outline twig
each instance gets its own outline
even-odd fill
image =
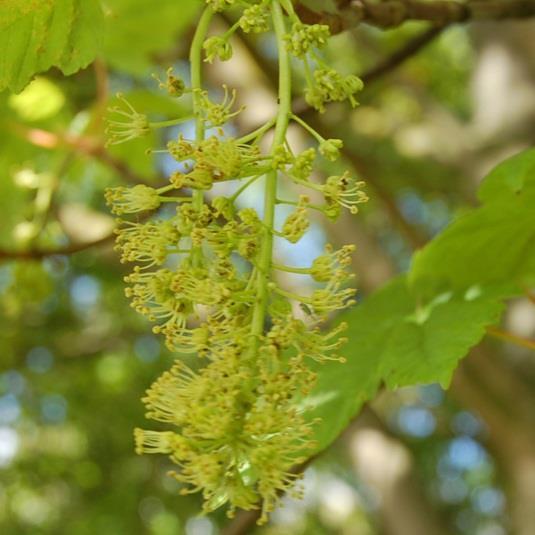
[[[51,256],[70,255],[95,247],[104,245],[115,239],[116,235],[115,228],[100,238],[93,241],[73,243],[64,247],[52,248],[45,248],[23,249],[18,251],[0,250],[0,260],[36,260]],[[149,210],[144,213],[138,215],[137,222],[141,223],[153,216],[157,212],[154,210]]]
[[[376,80],[395,69],[416,54],[442,33],[446,28],[445,24],[441,26],[433,27],[426,30],[409,41],[399,49],[360,76],[365,86],[376,81]]]
[[[255,525],[260,516],[260,509],[255,509],[257,510],[240,511],[232,521],[227,526],[222,529],[222,535],[243,535],[248,534]]]
[[[0,250],[0,260],[39,260],[49,256],[70,255],[98,246],[103,245],[114,239],[115,235],[114,231],[94,241],[71,244],[65,247],[41,249],[31,249],[18,251]]]
[[[491,336],[495,338],[503,340],[528,349],[535,350],[535,341],[529,339],[523,338],[506,331],[500,329],[495,327],[487,327],[487,333]]]
[[[338,0],[339,9],[337,13],[316,12],[301,3],[297,7],[297,11],[302,21],[310,23],[321,23],[329,25],[333,33],[338,33],[362,23],[368,24],[382,28],[395,28],[407,21],[427,21],[437,25],[449,25],[462,22],[488,20],[524,19],[535,16],[535,0],[477,0],[470,2],[447,1],[439,0],[431,2],[420,0],[388,0],[376,3],[372,3],[365,0]]]

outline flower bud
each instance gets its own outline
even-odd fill
[[[228,40],[223,37],[217,36],[212,36],[205,40],[203,47],[206,52],[206,56],[205,61],[212,63],[214,59],[218,59],[221,61],[225,61],[229,60],[232,56],[233,52],[232,47],[228,41]]]
[[[342,140],[338,139],[326,139],[321,142],[319,146],[319,150],[320,154],[330,161],[335,161],[339,158],[340,154],[340,150],[343,146]]]

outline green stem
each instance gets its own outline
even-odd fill
[[[191,87],[193,99],[193,110],[195,118],[195,141],[199,142],[203,140],[205,135],[205,125],[200,112],[202,104],[201,94],[202,82],[202,56],[203,44],[206,38],[209,26],[214,13],[209,6],[204,11],[198,23],[192,42],[189,56],[191,68]],[[194,190],[192,196],[192,203],[194,208],[200,213],[203,205],[203,192],[198,190]],[[202,263],[202,250],[196,247],[192,254],[193,264],[198,265]]]
[[[296,294],[295,293],[284,290],[278,287],[275,287],[274,290],[277,293],[287,298],[288,299],[294,300],[303,303],[308,304],[312,304],[312,300],[310,298]]]
[[[160,202],[177,202],[190,201],[192,197],[184,196],[180,196],[176,197],[161,197],[159,198]]]
[[[228,198],[234,203],[239,196],[244,191],[257,180],[259,179],[261,175],[256,175],[258,176],[254,176],[246,182],[230,197]]]
[[[176,125],[193,120],[195,116],[186,116],[188,117],[183,117],[176,119],[169,120],[163,121],[149,122],[149,126],[152,128],[162,128]]]
[[[228,40],[235,32],[240,26],[240,23],[238,19],[223,35],[224,40]]]
[[[291,115],[292,120],[293,120],[299,124],[314,137],[317,141],[321,143],[325,140],[320,134],[304,121],[301,118],[294,114]]]
[[[313,89],[314,87],[314,81],[311,68],[308,59],[309,58],[305,55],[302,61],[303,61],[305,76],[306,82],[309,89]]]
[[[250,141],[255,140],[266,132],[275,125],[276,119],[272,119],[264,125],[244,136],[238,139],[237,142],[240,144],[248,143]]]
[[[156,192],[160,195],[169,191],[176,189],[174,185],[170,184],[171,185],[163,186],[160,188],[156,189]]]
[[[302,268],[282,265],[273,263],[272,266],[275,269],[286,272],[290,273],[299,274],[309,275],[311,273],[311,269],[309,268]]]
[[[281,199],[276,199],[276,203],[280,205],[301,206],[300,202]],[[307,202],[306,207],[320,212],[324,214],[325,214],[325,207],[319,205],[308,203]]]
[[[253,359],[257,352],[261,337],[263,334],[269,296],[268,287],[271,277],[271,266],[273,250],[273,233],[275,209],[277,194],[277,170],[272,170],[266,175],[264,205],[264,217],[263,221],[265,229],[257,266],[258,270],[256,282],[256,297],[251,327],[251,355]],[[279,58],[279,82],[278,101],[279,105],[272,149],[272,153],[279,146],[284,144],[291,111],[291,65],[284,38],[286,33],[284,17],[279,0],[273,0],[271,7],[273,24],[276,36]]]
[[[280,5],[282,6],[289,16],[292,22],[300,22],[300,20],[294,10],[292,2],[289,0],[280,0]]]

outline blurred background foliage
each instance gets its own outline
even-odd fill
[[[200,500],[195,496],[178,497],[178,485],[165,475],[171,464],[164,459],[139,457],[133,451],[132,428],[145,425],[140,395],[173,360],[146,323],[129,308],[121,283],[125,271],[112,247],[113,222],[103,201],[103,189],[113,184],[160,181],[173,164],[144,152],[176,134],[176,130],[106,149],[103,127],[106,110],[120,89],[139,110],[164,118],[184,114],[183,104],[164,96],[150,74],[162,74],[168,66],[187,77],[187,50],[200,3],[187,0],[106,0],[104,10],[106,29],[98,59],[87,68],[66,77],[53,68],[38,76],[19,94],[0,92],[0,532],[9,535],[38,534],[101,535],[247,533],[220,514],[198,518]],[[533,533],[535,490],[534,412],[535,368],[529,349],[487,337],[460,366],[447,393],[438,384],[380,392],[330,448],[318,457],[305,472],[305,500],[288,500],[269,525],[254,531],[265,534],[423,535],[446,534],[493,535]],[[408,267],[414,250],[420,248],[458,214],[474,206],[479,181],[499,160],[533,144],[535,133],[535,22],[525,21],[451,26],[401,65],[370,81],[356,110],[333,106],[318,122],[323,129],[345,140],[348,160],[367,183],[371,201],[356,218],[345,218],[333,231],[318,221],[301,249],[281,250],[288,257],[313,257],[326,241],[358,244],[355,264],[362,299]],[[268,35],[256,41],[237,43],[233,61],[209,69],[208,80],[216,92],[224,80],[237,87],[246,109],[234,126],[240,132],[268,118],[273,110],[275,49]],[[386,32],[364,25],[334,37],[327,53],[336,68],[349,73],[365,73],[426,29],[425,23],[410,23]],[[535,334],[535,308],[527,297],[509,301],[503,328],[524,340]]]

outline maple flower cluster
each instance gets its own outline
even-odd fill
[[[354,290],[347,286],[353,245],[334,250],[330,245],[308,268],[279,265],[272,260],[274,235],[296,244],[308,230],[310,210],[320,211],[333,220],[344,207],[356,213],[358,204],[367,200],[361,184],[345,172],[318,183],[312,175],[317,158],[338,159],[341,140],[324,139],[290,111],[290,54],[305,61],[328,41],[328,27],[300,23],[289,2],[277,0],[242,2],[231,0],[208,0],[192,45],[192,82],[190,88],[170,71],[162,85],[173,97],[191,93],[197,134],[190,140],[180,134],[163,149],[181,165],[160,188],[143,185],[108,189],[106,200],[118,217],[135,213],[134,220],[119,220],[116,245],[122,261],[136,264],[125,280],[132,307],[154,323],[153,332],[163,334],[168,349],[183,356],[151,386],[143,400],[147,408],[147,417],[170,426],[167,431],[135,430],[136,452],[167,454],[179,469],[171,474],[183,485],[182,493],[202,492],[206,513],[228,503],[230,517],[236,508],[249,509],[262,508],[261,522],[275,508],[283,491],[296,492],[294,466],[305,461],[313,447],[313,422],[306,418],[298,402],[310,392],[316,379],[307,362],[343,361],[337,352],[345,340],[341,335],[343,324],[329,331],[320,328],[331,313],[353,303]],[[262,33],[273,27],[278,38],[281,75],[278,116],[253,132],[239,138],[224,135],[222,130],[207,136],[206,129],[224,126],[242,110],[235,106],[236,93],[226,88],[223,102],[213,102],[200,85],[200,61],[227,60],[232,54],[230,39],[235,31]],[[307,99],[320,110],[328,102],[345,98],[353,101],[358,84],[324,68],[320,65],[311,79]],[[119,143],[177,121],[151,122],[127,103],[110,125],[110,143]],[[206,37],[213,13],[243,6],[238,22],[222,36]],[[306,295],[297,295],[277,282],[279,272],[299,273],[315,280],[315,288]],[[301,125],[317,145],[295,155],[285,137],[291,120]],[[240,204],[240,195],[259,179],[265,182],[264,213]],[[295,199],[279,199],[277,186],[280,180],[288,180],[304,192]],[[214,184],[231,181],[237,184],[233,195],[213,197],[210,192]],[[275,228],[275,208],[284,204],[294,207],[280,229]],[[267,154],[261,150],[261,140],[273,128],[275,141]],[[323,204],[312,204],[306,191],[323,196]],[[172,214],[158,209],[171,203],[175,206]],[[307,315],[296,313],[298,302]]]

